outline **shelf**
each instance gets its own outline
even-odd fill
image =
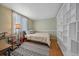
[[[78,53],[77,46],[78,48],[77,43],[78,45],[77,41],[71,40],[71,52],[77,54]]]
[[[77,41],[79,41],[79,32],[77,32]]]
[[[63,42],[66,43],[67,43],[67,36],[63,36]]]
[[[79,21],[79,3],[77,4],[76,5],[77,9],[76,7],[77,11],[76,9],[76,16],[77,14],[76,18],[77,16],[77,21]]]
[[[79,22],[77,22],[77,32],[79,32]]]
[[[70,5],[70,9],[74,10],[72,9],[76,8],[76,3],[71,3]]]
[[[71,23],[69,26],[69,37],[70,39],[74,39],[75,41],[76,37],[76,23]]]

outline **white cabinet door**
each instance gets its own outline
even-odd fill
[[[76,10],[77,8],[76,13],[77,17],[76,15],[78,22],[79,20],[79,3],[76,4]]]

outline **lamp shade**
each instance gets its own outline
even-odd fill
[[[20,24],[16,24],[16,29],[20,29],[21,27],[21,25]]]

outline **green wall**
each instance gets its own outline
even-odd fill
[[[35,31],[42,32],[55,33],[56,35],[56,29],[57,23],[56,22],[56,18],[49,18],[51,19],[41,20],[34,20],[33,23],[33,27]]]

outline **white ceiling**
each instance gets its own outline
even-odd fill
[[[20,13],[24,15],[25,16],[29,17],[30,19],[37,20],[46,19],[55,17],[61,5],[60,3],[4,3],[1,5],[7,6],[7,7],[12,9],[15,10],[15,11]]]

